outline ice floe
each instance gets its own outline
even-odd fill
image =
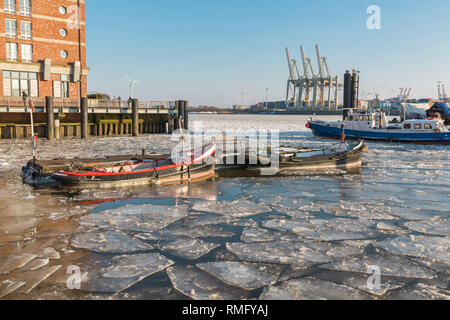
[[[299,236],[273,230],[255,227],[250,228],[246,227],[243,231],[241,235],[241,241],[246,243],[259,242],[285,241],[298,241],[300,237]]]
[[[92,231],[76,234],[71,240],[71,245],[76,248],[85,249],[96,252],[111,253],[116,253],[120,254],[127,253],[152,250],[153,247],[120,231]]]
[[[442,237],[408,235],[410,236],[403,236],[383,241],[376,243],[376,246],[381,248],[391,253],[401,255],[405,255],[422,258],[439,260],[450,264],[450,238]]]
[[[248,291],[227,285],[220,281],[216,278],[198,269],[190,267],[174,266],[167,269],[167,273],[174,288],[186,296],[196,300],[240,300],[248,298]]]
[[[388,276],[408,278],[419,278],[430,279],[436,276],[435,273],[427,268],[423,267],[416,263],[405,257],[389,255],[373,254],[363,258],[359,258],[323,265],[319,268],[342,271],[362,273],[372,274],[372,268],[375,267],[379,268],[381,276]]]
[[[22,268],[19,270],[24,271],[31,271],[36,270],[49,264],[49,259],[47,258],[41,259],[43,258],[39,258],[32,260],[32,261]]]
[[[362,249],[353,247],[338,245],[331,245],[315,243],[274,241],[275,242],[247,243],[227,243],[227,249],[242,260],[248,261],[291,265],[303,267],[336,261],[348,257],[356,256],[362,254]]]
[[[312,277],[306,277],[304,278],[291,280],[284,282],[277,286],[270,286],[265,289],[259,299],[266,300],[355,300],[370,299],[370,297],[360,291],[344,285],[322,280]]]
[[[137,238],[145,240],[166,240],[175,239],[179,237],[204,238],[229,238],[235,235],[233,232],[227,231],[221,228],[210,226],[200,226],[193,228],[187,228],[183,226],[178,226],[174,227],[170,227],[158,230],[151,233],[142,234],[136,235]]]
[[[30,294],[34,289],[60,269],[62,265],[57,265],[55,266],[50,266],[41,268],[37,270],[31,271],[27,271],[15,273],[12,279],[15,281],[22,281],[27,283],[15,292],[19,293]]]
[[[201,263],[197,264],[197,267],[221,280],[227,284],[239,287],[248,290],[253,290],[275,283],[284,267],[277,265],[269,265],[232,261],[223,261],[221,262],[217,262]]]
[[[142,254],[118,256],[114,257],[108,267],[101,268],[100,271],[96,270],[88,272],[86,279],[82,283],[82,289],[91,292],[95,292],[114,293],[121,292],[150,276],[154,274],[162,271],[175,263],[158,253],[150,253],[148,254]]]
[[[102,228],[113,228],[127,231],[144,232],[151,232],[163,228],[184,217],[188,214],[188,209],[186,205],[174,206],[148,205],[126,205],[116,209],[112,209],[84,216],[80,218],[80,225]]]
[[[24,253],[19,255],[9,254],[2,257],[0,264],[0,274],[7,274],[14,270],[18,269],[24,266],[37,257],[37,255],[33,254]]]
[[[418,283],[411,288],[407,288],[392,292],[388,295],[387,299],[398,300],[450,300],[450,291],[442,289],[432,286],[421,283]]]
[[[203,241],[204,240],[182,237],[175,240],[164,240],[158,243],[158,247],[163,251],[165,251],[177,256],[183,258],[190,260],[194,260],[198,259],[216,248],[220,247],[220,244],[207,242]]]
[[[421,233],[432,235],[443,236],[450,237],[450,219],[435,218],[437,219],[422,221],[414,221],[406,223],[405,226],[414,231]]]
[[[218,214],[223,215],[230,217],[247,217],[257,215],[264,213],[271,212],[272,210],[271,208],[265,205],[253,202],[246,200],[237,200],[232,202],[222,201],[212,202],[214,201],[201,201],[194,203],[192,210],[198,211]]]
[[[4,297],[12,293],[23,286],[24,284],[25,286],[25,282],[8,280],[3,280],[5,281],[0,282],[0,298]]]

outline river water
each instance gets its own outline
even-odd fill
[[[149,187],[70,193],[53,190],[35,190],[21,183],[20,170],[30,157],[30,143],[26,141],[0,141],[0,299],[450,299],[450,257],[450,151],[449,147],[369,142],[362,171],[350,174],[341,173],[254,178],[222,178],[191,185],[164,187]],[[200,120],[204,128],[216,131],[234,129],[245,130],[278,129],[282,145],[295,147],[325,147],[334,142],[316,138],[305,127],[307,116],[243,115],[191,115],[190,124]],[[169,136],[152,135],[140,137],[94,138],[87,140],[39,141],[38,158],[52,159],[59,157],[93,157],[103,155],[140,154],[141,150],[169,152],[174,145]],[[322,120],[331,120],[337,117],[321,116]]]

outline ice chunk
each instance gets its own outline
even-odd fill
[[[229,238],[235,235],[233,232],[225,231],[224,229],[210,226],[200,226],[193,228],[181,226],[175,227],[170,227],[153,232],[150,234],[148,234],[148,239],[159,240],[168,240],[180,237],[181,236],[195,238]]]
[[[144,232],[151,232],[163,228],[184,217],[188,214],[188,208],[186,205],[178,206],[144,205],[126,205],[116,209],[112,209],[105,211],[84,216],[80,218],[80,224],[82,225],[101,228],[114,228],[127,231]]]
[[[401,288],[405,286],[405,282],[398,280],[394,278],[382,277],[380,283],[379,287],[367,285],[371,283],[369,278],[371,275],[360,273],[339,272],[327,271],[323,272],[314,274],[314,276],[322,280],[340,283],[359,290],[378,296],[384,296],[388,292],[395,289]]]
[[[58,260],[60,259],[60,254],[54,249],[50,247],[46,248],[45,248],[38,253],[38,257],[43,259]]]
[[[428,285],[422,283],[418,283],[411,288],[410,288],[392,292],[388,295],[388,299],[395,300],[450,300],[450,291],[438,288]]]
[[[27,271],[15,273],[13,279],[17,281],[22,281],[27,283],[15,292],[20,293],[29,294],[39,285],[46,280],[61,268],[61,264],[56,266],[52,266],[41,268],[37,270],[33,271]]]
[[[304,278],[291,280],[284,282],[278,286],[272,286],[265,288],[260,298],[263,300],[357,300],[370,299],[370,296],[364,294],[358,290],[352,288],[344,285],[326,281],[311,277],[306,277]]]
[[[183,294],[195,300],[240,300],[248,298],[248,291],[243,290],[238,288],[229,286],[220,281],[216,278],[207,274],[207,273],[191,267],[173,266],[168,269],[167,273],[174,288]]]
[[[224,215],[230,217],[247,217],[269,212],[273,210],[265,205],[253,202],[246,200],[238,200],[233,202],[221,201],[214,202],[204,201],[200,201],[193,204],[193,210],[218,214]]]
[[[402,257],[389,255],[373,254],[360,259],[358,258],[320,266],[320,268],[343,271],[352,272],[372,274],[372,272],[370,268],[374,266],[380,268],[381,276],[391,276],[409,278],[419,278],[430,279],[436,276],[436,274],[430,270],[421,266],[405,257]]]
[[[0,298],[4,297],[12,293],[23,286],[24,284],[25,286],[25,282],[8,280],[4,280],[6,281],[0,282]]]
[[[300,237],[295,235],[289,234],[283,232],[279,232],[262,228],[254,227],[250,228],[246,227],[243,231],[241,235],[241,241],[249,243],[254,242],[260,242],[283,241],[298,241]]]
[[[74,236],[71,241],[71,245],[76,248],[85,249],[96,252],[111,253],[128,253],[142,251],[148,251],[153,249],[153,247],[120,231],[110,231],[98,232],[92,231],[90,232],[81,233]]]
[[[49,259],[47,258],[43,259],[39,258],[40,259],[35,259],[22,268],[21,267],[21,271],[31,271],[36,270],[49,264]]]
[[[149,254],[141,254],[120,256],[114,257],[111,265],[100,270],[101,271],[96,270],[89,272],[86,280],[82,282],[82,289],[87,291],[94,292],[114,293],[123,291],[148,277],[165,269],[174,264],[174,262],[158,253],[151,253]]]
[[[335,245],[337,247],[339,246],[340,250],[337,250],[329,245],[325,244],[301,242],[291,242],[275,241],[273,242],[251,243],[227,243],[227,249],[242,260],[267,263],[288,264],[303,267],[324,263],[336,261],[345,257],[362,254],[362,250],[358,248]],[[336,251],[341,251],[342,253],[336,256]],[[351,251],[349,253],[346,249]]]
[[[0,263],[0,274],[7,274],[14,270],[18,269],[24,266],[37,257],[37,255],[33,254],[23,253],[25,254],[17,255],[11,254],[3,256]]]
[[[201,263],[197,264],[197,267],[221,280],[227,284],[239,287],[248,290],[253,290],[275,283],[284,267],[277,265],[269,265],[231,261],[224,261],[222,262],[217,262]]]
[[[401,228],[389,223],[383,222],[379,222],[376,227],[377,227],[377,229],[385,231],[393,232],[397,234],[399,234],[407,232],[407,231]]]
[[[446,262],[448,264],[450,264],[450,254],[449,250],[450,246],[450,238],[427,236],[423,236],[409,235],[383,241],[376,244],[376,246],[394,254],[405,255],[428,259],[434,259]]]
[[[437,218],[439,219],[435,219],[423,221],[415,221],[406,223],[405,226],[414,231],[427,234],[441,236],[445,236],[450,237],[450,219],[443,219]]]
[[[198,259],[216,248],[220,246],[220,244],[206,242],[202,240],[184,237],[174,240],[161,241],[158,245],[161,250],[166,251],[170,253],[185,259],[194,260]]]

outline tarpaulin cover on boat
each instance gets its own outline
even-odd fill
[[[450,103],[440,102],[438,102],[434,104],[433,109],[437,109],[436,108],[442,111],[445,115],[450,116]]]
[[[428,104],[418,104],[406,103],[402,103],[402,115],[405,115],[406,119],[424,119],[427,117],[426,110],[430,109]]]

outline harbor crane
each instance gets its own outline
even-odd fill
[[[317,74],[314,70],[311,59],[306,56],[303,46],[300,46],[301,57],[302,59],[303,72],[299,72],[299,66],[297,60],[293,59],[290,54],[289,48],[285,48],[288,62],[289,75],[286,98],[286,105],[290,108],[298,110],[305,109],[337,110],[338,106],[338,91],[342,86],[339,82],[338,76],[334,77],[332,75],[326,58],[321,56],[320,48],[317,44],[315,47],[318,66]]]

